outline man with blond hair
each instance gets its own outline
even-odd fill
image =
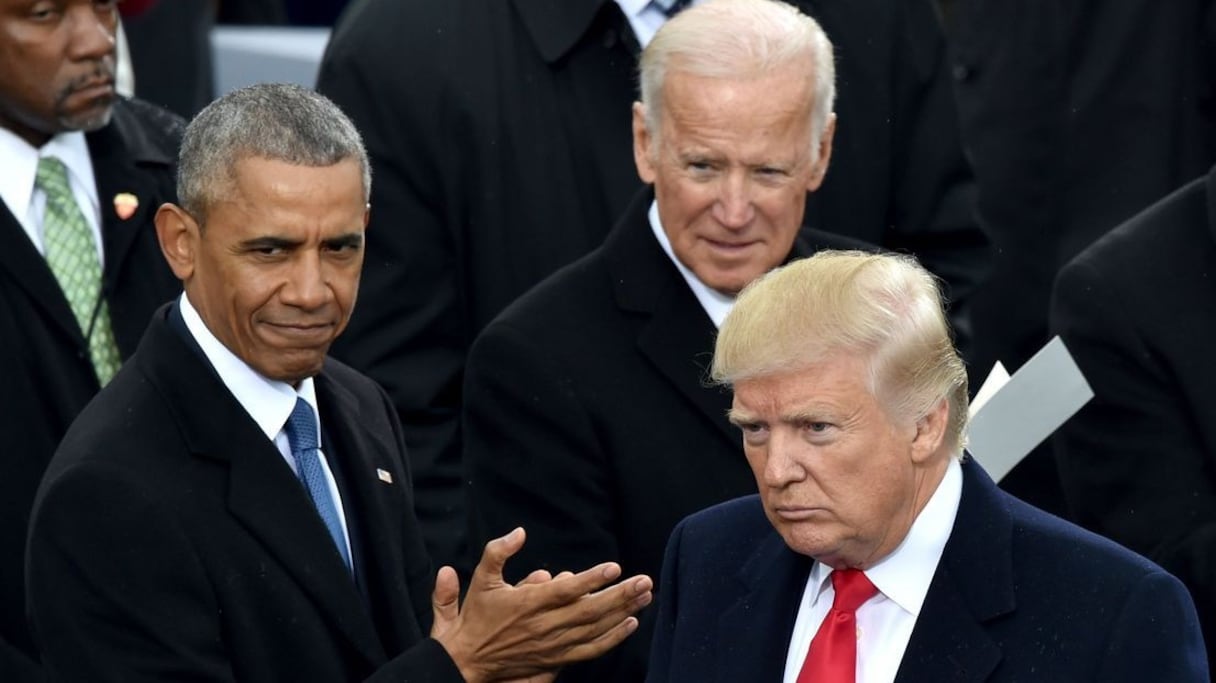
[[[664,561],[659,612],[648,682],[752,680],[796,682],[987,681],[1208,681],[1206,659],[1193,603],[1178,580],[1144,558],[1002,493],[962,448],[967,402],[965,370],[951,342],[935,279],[910,257],[826,251],[772,272],[745,289],[720,329],[713,362],[713,378],[735,390],[730,419],[737,426],[760,492],[695,514],[675,528]]]
[[[802,231],[806,196],[819,188],[829,165],[835,124],[833,47],[815,21],[784,4],[762,0],[718,0],[690,8],[663,25],[641,57],[642,100],[633,108],[634,156],[640,178],[654,187],[638,194],[603,246],[532,290],[491,324],[472,347],[465,388],[466,457],[472,482],[470,502],[480,524],[474,539],[481,542],[505,533],[507,520],[518,520],[531,534],[518,560],[523,567],[540,566],[555,573],[584,566],[589,558],[617,560],[627,572],[658,573],[666,539],[680,518],[708,506],[756,490],[726,415],[730,396],[703,381],[716,327],[742,286],[781,263],[825,247],[859,246],[855,241],[813,230]],[[618,651],[567,676],[574,681],[638,681],[644,676],[652,620],[643,613],[639,632]]]

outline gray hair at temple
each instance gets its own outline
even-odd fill
[[[234,165],[240,160],[253,157],[317,167],[330,166],[348,159],[355,159],[361,165],[365,203],[370,197],[371,171],[369,161],[360,135],[352,122],[332,101],[308,88],[289,84],[259,84],[235,90],[215,100],[194,117],[186,129],[180,151],[177,178],[179,204],[203,226],[211,201],[229,191],[233,182]]]
[[[944,399],[950,403],[945,445],[960,453],[967,421],[968,401],[966,369],[952,342],[937,281],[912,256],[825,250],[767,273],[744,289],[721,327],[712,364],[712,377],[716,382],[728,385],[751,378],[797,371],[838,354],[859,355],[868,361],[868,388],[893,420],[920,420]]]
[[[776,0],[711,0],[685,10],[664,24],[643,51],[640,60],[640,94],[645,113],[646,126],[653,142],[659,138],[664,80],[671,69],[702,77],[729,79],[746,79],[760,77],[782,67],[804,63],[806,77],[813,80],[813,105],[810,109],[812,161],[817,160],[820,139],[833,108],[836,93],[833,46],[818,23],[792,6]]]

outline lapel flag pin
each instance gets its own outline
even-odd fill
[[[129,219],[135,212],[139,205],[139,199],[134,195],[128,192],[124,192],[115,195],[113,202],[116,213],[120,219],[125,220]]]
[[[377,475],[380,480],[385,483],[391,484],[393,480],[391,473],[383,469],[377,468]]]

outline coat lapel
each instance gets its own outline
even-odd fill
[[[281,455],[231,395],[208,364],[165,320],[166,306],[155,316],[137,356],[147,376],[164,393],[193,455],[227,463],[229,470],[228,506],[232,515],[275,557],[315,603],[317,608],[373,666],[385,660],[385,653],[355,585],[307,494]]]
[[[728,389],[709,385],[709,372],[716,329],[679,272],[654,238],[647,215],[653,194],[649,189],[636,195],[621,220],[613,229],[604,245],[607,267],[615,290],[616,304],[623,310],[643,317],[637,340],[639,350],[682,396],[702,413],[732,448],[739,448],[739,435],[725,418],[733,397]]]
[[[116,106],[111,124],[87,136],[97,187],[105,262],[103,281],[106,291],[113,291],[114,284],[132,247],[141,231],[152,229],[154,216],[158,208],[156,175],[145,171],[149,167],[170,168],[175,161],[149,141],[146,135],[120,106]],[[139,202],[133,212],[124,218],[119,214],[118,204],[132,198]]]
[[[1015,611],[1012,556],[1012,520],[992,481],[970,457],[963,464],[963,489],[956,520],[905,653],[896,678],[896,682],[941,681],[973,682],[986,680],[1001,660],[1002,653],[985,628],[984,623]]]
[[[399,588],[407,572],[401,560],[405,552],[398,525],[389,524],[400,511],[400,504],[394,506],[391,497],[400,493],[378,477],[380,471],[392,473],[398,469],[394,464],[393,447],[377,435],[363,428],[356,401],[346,388],[336,383],[323,373],[315,379],[321,416],[333,445],[334,456],[343,460],[347,494],[354,499],[346,506],[357,509],[357,518],[351,521],[362,530],[359,572],[366,584],[368,596],[372,596],[372,615],[387,650],[395,645],[413,642],[422,636],[417,630],[405,631],[417,623],[407,596],[403,598]]]
[[[735,602],[722,612],[718,625],[718,642],[721,646],[717,680],[722,682],[749,681],[781,681],[784,673],[789,641],[813,560],[792,552],[777,533],[772,532],[743,567],[738,576],[743,591]]]
[[[25,292],[37,308],[43,311],[47,318],[79,347],[84,350],[84,338],[60,286],[43,257],[31,242],[18,219],[0,202],[0,270],[6,271],[14,285]]]

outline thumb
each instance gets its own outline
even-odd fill
[[[438,572],[432,596],[433,618],[431,637],[437,639],[453,627],[459,616],[459,578],[453,568],[449,566],[444,566]]]
[[[526,535],[522,527],[517,527],[509,533],[503,536],[492,540],[487,543],[480,561],[474,572],[471,582],[470,590],[483,590],[504,584],[503,572],[506,561],[522,548]]]

